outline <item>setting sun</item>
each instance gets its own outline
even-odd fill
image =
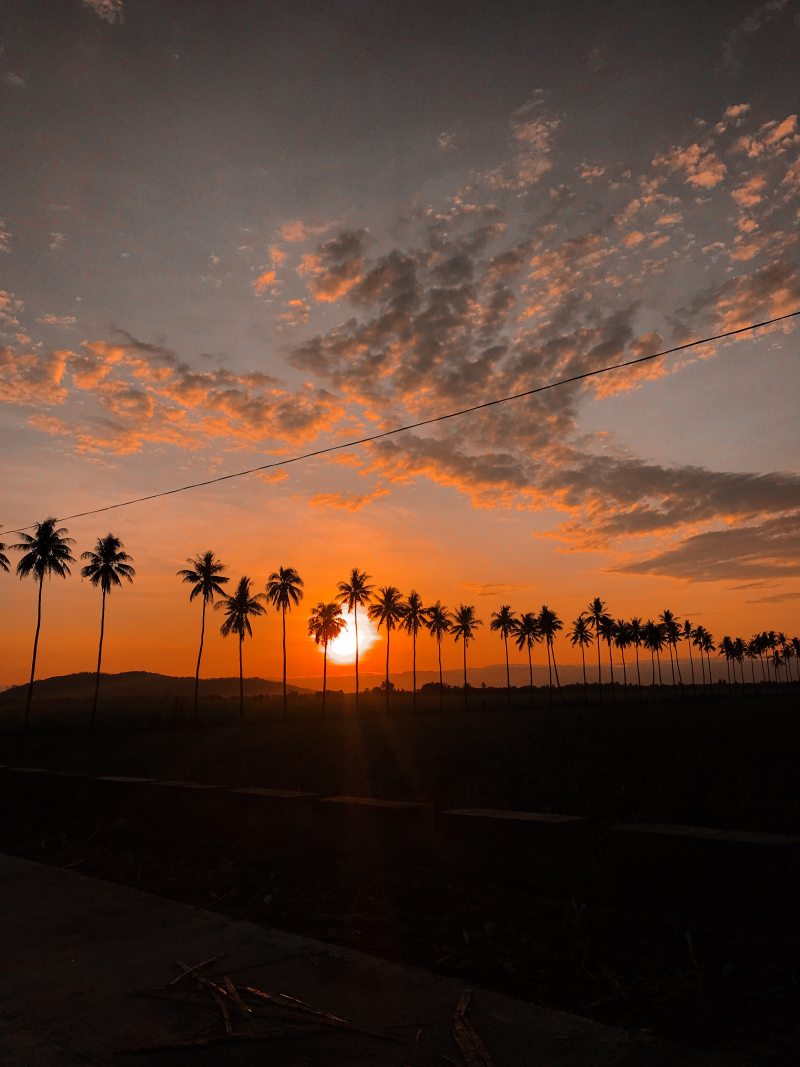
[[[346,623],[345,628],[338,637],[331,641],[328,647],[328,659],[335,664],[350,664],[355,662],[356,645],[354,619],[352,615],[345,615]],[[365,612],[359,610],[358,614],[359,644],[359,654],[362,654],[372,647],[380,637],[374,625]]]

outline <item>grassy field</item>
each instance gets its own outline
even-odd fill
[[[796,690],[733,690],[721,685],[706,693],[679,696],[668,690],[642,700],[617,698],[585,706],[580,689],[568,692],[563,706],[540,691],[531,709],[527,692],[517,691],[510,709],[503,690],[472,690],[469,711],[464,712],[461,693],[451,690],[443,715],[436,694],[427,693],[413,715],[410,694],[394,694],[391,714],[386,715],[381,694],[362,696],[360,717],[355,715],[353,697],[329,696],[328,715],[321,717],[319,697],[299,696],[290,701],[288,721],[284,722],[277,696],[249,702],[244,726],[239,726],[236,701],[216,701],[201,709],[201,725],[192,726],[190,708],[177,704],[106,709],[97,733],[88,733],[84,707],[34,702],[31,736],[17,734],[18,710],[10,705],[2,717],[1,762],[198,781],[212,784],[306,789],[323,795],[346,794],[431,801],[442,806],[483,806],[589,815],[604,820],[643,820],[792,833],[800,832],[800,798],[796,786],[800,731]]]

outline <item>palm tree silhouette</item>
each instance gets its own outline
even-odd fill
[[[233,594],[221,593],[220,598],[214,605],[215,609],[224,611],[226,617],[220,628],[220,632],[224,638],[233,633],[238,637],[240,722],[244,723],[243,678],[243,643],[245,636],[252,636],[251,618],[264,615],[266,610],[262,602],[266,600],[265,593],[252,594],[250,577],[242,576]]]
[[[0,542],[0,570],[7,572],[9,571],[9,561],[5,553],[6,547],[7,547],[5,543]]]
[[[490,629],[495,632],[499,632],[504,642],[507,684],[507,703],[511,703],[509,658],[508,649],[508,636],[515,631],[517,617],[509,605],[502,605],[498,612],[493,612],[491,616]]]
[[[635,617],[630,620],[629,624],[630,644],[635,648],[635,653],[638,689],[641,689],[641,681],[639,657],[639,649],[643,642],[643,629],[640,617]]]
[[[515,629],[515,643],[520,652],[524,647],[527,651],[529,663],[530,695],[531,708],[533,707],[534,697],[532,654],[533,645],[541,641],[543,636],[539,629],[538,619],[535,613],[529,612],[522,614],[516,622]]]
[[[266,586],[266,600],[281,612],[282,622],[283,684],[283,704],[284,720],[288,719],[287,688],[286,622],[286,611],[299,604],[303,597],[303,581],[296,570],[291,567],[285,568],[281,566],[278,571],[270,574]]]
[[[598,625],[600,635],[607,644],[609,660],[612,703],[615,702],[614,676],[613,671],[612,645],[616,635],[616,624],[610,616],[604,615],[600,620]]]
[[[555,671],[556,681],[560,697],[563,703],[563,695],[561,691],[554,648],[554,636],[563,629],[563,622],[555,612],[543,605],[538,616],[538,629],[545,639],[547,647],[550,691],[552,702],[552,672]]]
[[[192,587],[189,598],[190,602],[199,596],[202,600],[200,643],[196,666],[194,697],[194,723],[198,722],[199,690],[199,678],[204,642],[206,608],[209,603],[213,603],[215,597],[224,595],[223,587],[230,579],[221,575],[226,568],[215,556],[211,550],[186,560],[190,567],[177,571],[177,576]]]
[[[424,611],[424,624],[429,633],[436,638],[438,659],[439,679],[440,713],[443,712],[443,688],[442,657],[441,652],[443,635],[451,630],[452,620],[447,608],[437,600],[435,604]]]
[[[630,623],[622,619],[618,619],[615,624],[614,643],[620,650],[623,668],[623,682],[626,692],[627,699],[627,673],[625,655],[625,648],[632,643]]]
[[[91,716],[91,729],[94,731],[99,690],[104,632],[106,596],[110,593],[113,587],[121,587],[123,578],[132,584],[135,573],[130,555],[124,551],[124,546],[119,538],[110,533],[105,538],[98,538],[94,550],[82,552],[80,559],[88,561],[81,571],[82,577],[89,579],[92,585],[101,589],[101,621],[95,687]]]
[[[729,686],[731,683],[731,663],[735,656],[733,641],[728,635],[724,635],[720,643],[719,655],[724,657],[726,661],[727,675],[727,679]],[[736,682],[735,673],[734,671],[734,683]]]
[[[664,642],[664,637],[663,624],[656,623],[648,619],[643,628],[643,645],[651,652],[651,662],[652,676],[651,685],[655,687],[655,670],[656,658],[658,663],[659,686],[663,686],[660,655]]]
[[[323,643],[323,672],[322,713],[325,714],[326,702],[327,662],[327,652],[329,642],[335,639],[346,627],[346,623],[342,615],[341,605],[334,602],[330,603],[320,602],[313,610],[308,622],[308,632],[317,645]]]
[[[337,599],[341,605],[346,605],[348,614],[352,613],[354,617],[355,635],[355,681],[356,713],[359,709],[359,657],[358,634],[358,608],[369,605],[374,586],[368,584],[371,577],[364,572],[353,567],[349,581],[343,581],[338,583]]]
[[[691,679],[692,688],[694,688],[695,682],[693,663],[692,648],[693,626],[689,619],[685,619],[683,624],[682,637],[687,643],[690,661]]]
[[[568,635],[572,647],[579,646],[582,658],[583,679],[585,700],[588,704],[588,686],[586,674],[585,648],[593,643],[591,623],[585,615],[581,614],[578,618],[574,620]]]
[[[461,640],[463,644],[464,697],[465,711],[468,706],[467,659],[467,648],[469,641],[474,640],[476,628],[482,624],[482,620],[476,619],[474,606],[460,604],[454,615],[451,627],[451,632],[456,642]]]
[[[425,623],[426,612],[423,607],[421,598],[417,592],[412,590],[403,606],[401,604],[402,618],[401,628],[412,636],[412,710],[416,711],[417,686],[416,681],[416,644],[418,632]]]
[[[660,616],[660,621],[664,628],[664,637],[669,651],[673,687],[675,684],[675,669],[677,668],[679,681],[682,686],[682,680],[677,652],[677,644],[681,637],[681,633],[679,625],[673,614],[669,609],[665,609]],[[673,659],[673,648],[674,650],[674,662]]]
[[[396,587],[390,585],[379,589],[377,593],[373,595],[372,602],[368,608],[368,617],[373,621],[377,622],[378,629],[384,626],[386,630],[386,657],[385,696],[387,712],[389,708],[390,688],[389,671],[390,639],[392,631],[403,618],[403,610],[402,595]]]
[[[38,581],[37,621],[33,649],[31,671],[25,708],[24,729],[28,733],[31,701],[32,697],[42,613],[42,594],[44,577],[54,575],[65,578],[71,574],[69,564],[76,562],[70,551],[70,547],[74,542],[65,527],[56,527],[56,518],[48,518],[34,525],[34,534],[21,533],[22,542],[10,547],[23,554],[16,567],[16,572],[20,579],[31,576]]]
[[[591,602],[587,612],[585,613],[593,629],[597,656],[598,678],[598,690],[601,704],[603,699],[602,690],[602,681],[600,655],[600,645],[601,629],[604,620],[608,618],[606,611],[606,604],[601,598],[595,597]]]
[[[704,627],[699,624],[692,630],[691,644],[698,649],[700,654],[701,676],[701,684],[706,685],[705,664],[703,656],[703,648],[704,636],[706,632]],[[758,648],[754,638],[753,642],[754,647]]]

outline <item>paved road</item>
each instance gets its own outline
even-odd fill
[[[0,854],[0,1062],[6,1067],[61,1067],[86,1064],[215,1065],[277,1064],[281,1067],[439,1067],[465,1064],[452,1035],[452,1016],[464,988],[459,983],[312,940],[242,922],[74,873]],[[475,989],[469,1016],[496,1067],[678,1067],[723,1067],[721,1061],[488,992]],[[192,963],[225,953],[214,969],[270,992],[281,992],[353,1020],[363,1028],[391,1035],[395,1041],[339,1030],[273,1036],[256,1042],[120,1057],[123,1050],[184,1040],[211,1024],[208,1034],[223,1034],[222,1018],[216,1007],[133,996],[134,991],[165,986],[177,974],[176,959]],[[236,1016],[232,1024],[246,1033],[248,1024]],[[191,980],[179,987],[194,997]]]

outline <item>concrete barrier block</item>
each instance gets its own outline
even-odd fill
[[[587,876],[593,859],[594,837],[591,820],[583,817],[546,813],[491,809],[454,809],[440,813],[437,824],[442,860],[460,867],[489,870],[506,879],[523,882],[533,881],[538,882],[573,884],[578,877]]]
[[[223,791],[218,796],[216,826],[221,825],[236,838],[258,842],[271,841],[306,841],[312,832],[317,794],[300,791],[250,787]]]
[[[734,831],[702,827],[637,823],[608,827],[605,834],[609,864],[622,892],[663,896],[676,894],[699,905],[714,907],[720,898],[757,897],[767,895],[774,900],[796,891],[800,874],[800,836]]]
[[[219,797],[225,791],[210,785],[185,781],[169,781],[156,781],[152,787],[152,813],[159,823],[165,823],[199,831],[213,830],[218,818]]]
[[[153,798],[151,792],[156,780],[139,776],[106,775],[94,777],[90,780],[88,790],[89,803],[94,811],[105,810],[115,818],[122,818],[135,821],[147,818],[151,814]]]
[[[384,800],[375,798],[338,796],[323,799],[317,807],[319,831],[326,843],[338,843],[347,850],[375,853],[425,856],[431,853],[435,846],[434,819],[432,806],[422,803]]]

